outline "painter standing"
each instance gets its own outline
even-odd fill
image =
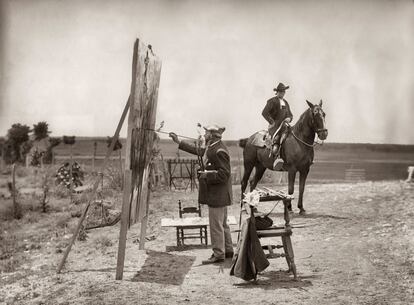
[[[233,255],[233,249],[230,229],[227,223],[227,207],[232,204],[232,190],[231,171],[230,156],[227,148],[221,140],[225,128],[214,125],[204,127],[206,148],[202,148],[188,142],[180,141],[175,133],[169,134],[175,143],[179,144],[179,149],[206,159],[206,165],[203,171],[198,172],[199,186],[199,203],[208,205],[209,213],[209,218],[210,234],[213,253],[211,257],[201,262],[204,264],[209,264],[221,262],[226,258],[231,258]]]

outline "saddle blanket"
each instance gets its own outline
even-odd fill
[[[269,134],[267,130],[263,130],[259,131],[255,134],[252,137],[252,139],[251,144],[258,147],[266,147],[266,138],[268,135]]]

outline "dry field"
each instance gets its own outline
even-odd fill
[[[32,172],[21,171],[16,181],[20,190],[19,201],[22,205],[23,219],[13,220],[11,198],[0,198],[0,304],[239,304],[414,304],[414,185],[397,181],[331,184],[311,184],[307,186],[304,205],[308,212],[306,216],[293,215],[293,224],[304,224],[304,228],[294,229],[292,237],[299,280],[295,281],[285,271],[287,267],[284,259],[272,259],[268,268],[259,275],[256,283],[244,281],[229,275],[230,259],[219,265],[201,265],[201,261],[210,255],[211,250],[195,244],[182,249],[177,249],[174,228],[160,228],[161,217],[178,217],[178,198],[187,204],[195,201],[197,194],[193,192],[158,190],[152,195],[149,225],[145,251],[138,250],[139,225],[133,226],[128,234],[124,281],[115,281],[115,271],[119,225],[89,231],[85,241],[77,241],[70,253],[63,274],[56,275],[56,268],[73,230],[86,197],[82,194],[76,198],[78,204],[70,204],[68,194],[51,184],[48,213],[42,213],[40,209],[40,195],[34,191],[41,185],[40,172],[36,178]],[[109,187],[107,179],[99,196],[110,202],[113,210],[120,209],[121,191]],[[283,223],[280,205],[272,215],[276,223]],[[8,197],[5,188],[8,175],[0,179],[0,192]],[[238,217],[239,207],[236,199],[229,213]],[[234,199],[239,198],[240,188],[234,185]],[[259,209],[265,211],[272,207],[272,203],[265,203]],[[278,185],[275,189],[286,189],[286,185]],[[238,238],[234,232],[234,242]]]

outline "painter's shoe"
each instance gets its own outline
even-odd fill
[[[202,263],[203,265],[210,264],[219,263],[224,261],[224,258],[219,258],[215,256],[214,257],[214,253],[211,257],[206,260],[203,260]]]

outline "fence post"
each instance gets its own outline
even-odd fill
[[[15,219],[20,219],[22,215],[21,212],[21,208],[18,202],[17,201],[17,197],[16,184],[15,177],[16,165],[17,164],[13,163],[12,168],[12,183],[11,188],[13,203],[13,214]]]
[[[74,202],[73,201],[73,154],[72,147],[73,145],[71,143],[70,148],[70,203]]]
[[[92,172],[95,172],[95,161],[97,149],[97,143],[95,140],[94,145],[93,153],[92,164]]]

